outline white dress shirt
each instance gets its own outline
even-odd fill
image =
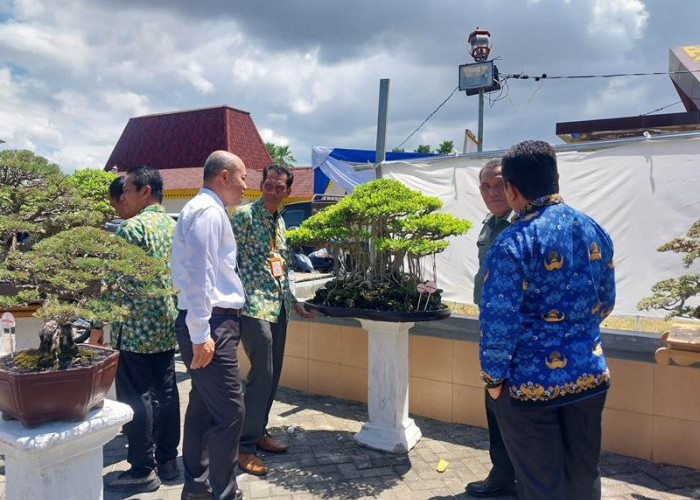
[[[210,338],[209,321],[213,307],[241,309],[245,303],[244,289],[236,269],[237,246],[227,213],[221,199],[212,191],[202,187],[198,194],[184,206],[180,213],[173,237],[171,269],[173,286],[178,290],[178,308],[187,311],[186,322],[192,343],[201,344]]]

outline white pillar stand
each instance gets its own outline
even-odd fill
[[[132,419],[133,413],[129,406],[115,401],[105,400],[103,408],[90,411],[84,422],[52,422],[27,430],[16,420],[0,422],[0,453],[5,454],[5,500],[101,500],[103,496],[103,482],[102,475],[103,461],[102,446],[118,434],[122,425]]]
[[[368,406],[369,420],[354,437],[357,442],[371,448],[394,453],[406,453],[421,439],[421,432],[412,419],[408,418],[409,395],[408,388],[408,331],[414,323],[385,322],[361,319],[361,324],[368,333],[368,356],[369,360],[368,387]]]

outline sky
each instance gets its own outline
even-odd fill
[[[375,149],[380,79],[390,78],[387,148],[399,146],[457,87],[459,65],[472,62],[466,36],[478,26],[492,32],[492,56],[501,74],[574,75],[668,71],[668,48],[700,43],[700,2],[694,0],[121,0],[0,0],[0,137],[3,149],[29,149],[59,164],[67,173],[77,168],[102,168],[130,117],[223,104],[250,112],[263,140],[289,146],[299,166],[310,165],[312,146]],[[556,122],[641,115],[669,105],[662,113],[684,111],[668,75],[606,79],[508,80],[507,91],[489,94],[484,111],[484,150],[503,149],[526,138],[562,143],[555,133]],[[477,133],[478,97],[456,92],[403,146],[408,152],[425,143],[436,149],[443,140],[451,140],[461,152],[465,128]]]

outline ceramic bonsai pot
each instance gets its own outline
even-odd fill
[[[102,406],[105,396],[113,382],[117,367],[119,352],[108,348],[80,345],[81,349],[93,349],[109,352],[106,357],[96,361],[91,366],[52,371],[28,373],[17,373],[0,369],[0,409],[3,419],[17,419],[26,427],[30,428],[49,421],[63,419],[73,421],[82,421],[90,410]]]
[[[331,317],[350,317],[377,321],[398,322],[416,322],[440,320],[449,317],[451,313],[449,308],[445,306],[437,310],[421,311],[408,311],[404,312],[394,311],[385,311],[355,308],[325,306],[316,304],[306,301],[303,307],[308,311]]]

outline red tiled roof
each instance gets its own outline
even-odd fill
[[[108,170],[116,165],[119,171],[124,171],[135,165],[146,165],[160,170],[187,167],[202,167],[209,154],[216,150],[225,150],[237,154],[243,161],[249,170],[260,170],[272,161],[257,130],[249,113],[226,106],[215,107],[135,117],[129,120],[104,169]]]
[[[199,189],[202,185],[202,167],[192,167],[188,168],[177,168],[159,169],[163,179],[165,191]],[[296,167],[293,169],[294,175],[294,180],[290,197],[298,198],[302,197],[307,198],[313,197],[313,169],[310,167]],[[254,170],[248,169],[246,183],[250,190],[259,190],[262,178],[262,172],[259,170]]]

